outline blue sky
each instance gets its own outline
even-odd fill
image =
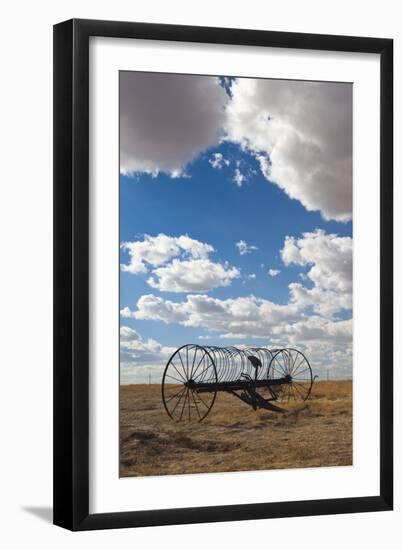
[[[299,139],[306,127],[312,132],[305,137],[308,145],[300,144],[303,151],[313,142],[332,138],[332,129],[321,134],[297,114],[290,124],[287,118],[283,131],[277,127],[269,137],[261,129],[259,112],[266,113],[265,95],[255,93],[255,127],[239,121],[239,114],[245,111],[242,94],[247,92],[248,102],[254,103],[249,88],[244,93],[237,80],[232,82],[234,96],[218,96],[227,117],[216,129],[216,136],[207,148],[208,139],[193,149],[185,163],[187,142],[181,145],[185,125],[179,120],[178,140],[162,159],[154,151],[152,125],[145,144],[142,134],[136,135],[135,124],[125,126],[130,136],[123,136],[124,158],[133,164],[120,175],[120,243],[137,243],[132,250],[139,251],[147,235],[152,239],[161,234],[173,239],[184,235],[215,250],[194,258],[186,249],[157,261],[144,259],[140,269],[128,270],[132,257],[127,247],[121,246],[120,304],[122,312],[121,327],[125,327],[122,348],[123,381],[142,381],[147,372],[158,374],[171,350],[186,343],[270,345],[272,341],[298,345],[317,359],[317,372],[330,368],[322,352],[327,346],[336,377],[351,376],[351,359],[334,364],[342,354],[345,340],[339,338],[340,328],[351,321],[352,313],[349,304],[348,262],[351,255],[352,220],[345,203],[349,193],[343,188],[338,197],[335,182],[329,177],[333,186],[321,203],[321,184],[325,195],[327,190],[319,178],[315,188],[315,174],[324,172],[316,148],[312,157],[317,163],[311,175],[306,173],[305,157],[292,145],[283,146],[282,157],[274,155],[274,147],[286,135],[289,143],[295,143],[293,131]],[[218,267],[224,279],[201,291],[173,291],[160,283],[176,261],[181,270],[196,268],[201,257],[213,267]],[[271,328],[270,322],[256,333],[250,309],[243,333],[242,316],[236,317],[240,297],[246,300],[242,307],[268,308],[282,306],[280,323]],[[216,320],[203,310],[202,314],[192,310],[188,302],[188,295],[203,296],[205,305],[232,307],[227,326],[224,312],[214,313]],[[137,301],[150,294],[161,309],[173,302],[182,317],[141,310]],[[136,93],[121,102],[121,118],[138,109]],[[156,102],[172,101],[172,94],[163,95],[164,86],[160,95],[149,104],[150,113]],[[220,88],[220,82],[210,77],[202,77],[201,86],[213,84]],[[295,90],[295,98],[300,93],[304,108],[311,98],[303,91]],[[280,121],[285,106],[269,107]],[[179,119],[182,113],[180,101],[171,107]],[[300,297],[290,296],[290,285],[297,284]],[[291,173],[285,160],[296,157],[295,164]],[[130,85],[141,77],[141,73],[130,73]],[[251,248],[241,255],[239,245],[241,241]],[[332,164],[328,144],[324,142],[323,149]],[[142,113],[146,110],[148,98],[141,98]],[[183,92],[185,77],[181,77],[178,86]],[[213,88],[213,104],[220,92]],[[158,244],[149,240],[147,251]],[[238,328],[235,335],[229,327],[231,323]],[[138,160],[136,142],[143,155]],[[230,271],[234,275],[227,281],[225,273]],[[271,125],[271,116],[266,116],[265,124]],[[158,137],[155,133],[155,147],[158,151]],[[336,305],[327,308],[326,299]],[[341,271],[337,273],[339,252]],[[150,286],[150,276],[158,283]],[[287,174],[293,187],[287,187]],[[340,157],[333,161],[340,167]],[[326,332],[321,343],[321,330]],[[338,141],[334,148],[342,150]],[[287,235],[292,239],[285,245]],[[272,169],[277,161],[278,170]]]

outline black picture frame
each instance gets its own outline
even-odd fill
[[[54,524],[72,530],[82,530],[241,520],[391,510],[393,504],[393,220],[393,39],[321,35],[222,28],[215,28],[74,19],[54,25]],[[380,301],[380,494],[362,497],[270,503],[262,503],[93,514],[89,512],[89,205],[89,40],[92,36],[220,44],[371,53],[380,54],[381,113],[380,118],[380,198],[381,210]]]

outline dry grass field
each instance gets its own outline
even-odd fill
[[[202,422],[190,422],[175,423],[166,415],[161,398],[161,389],[159,385],[128,385],[120,387],[120,473],[121,477],[193,473],[351,465],[352,461],[352,383],[348,381],[323,381],[314,383],[311,396],[305,409],[295,413],[283,415],[265,410],[254,410],[231,395],[219,394],[210,415]]]

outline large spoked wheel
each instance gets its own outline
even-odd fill
[[[271,379],[288,378],[288,382],[279,386],[272,385],[271,389],[275,396],[277,401],[285,405],[295,405],[307,400],[312,390],[313,380],[312,370],[308,360],[303,353],[295,349],[289,348],[277,351],[274,355],[269,366],[268,372]]]
[[[203,347],[195,345],[186,345],[179,349],[172,355],[167,364],[162,379],[162,398],[165,409],[170,418],[176,422],[185,421],[201,421],[206,418],[213,406],[216,398],[217,371],[213,360],[208,352]],[[211,390],[199,392],[197,388],[197,383],[211,384]]]

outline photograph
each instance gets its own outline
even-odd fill
[[[353,83],[271,79],[230,76],[119,71],[120,204],[119,208],[120,284],[120,477],[352,466],[352,389],[353,385],[352,284],[353,221],[352,216],[352,137]]]

